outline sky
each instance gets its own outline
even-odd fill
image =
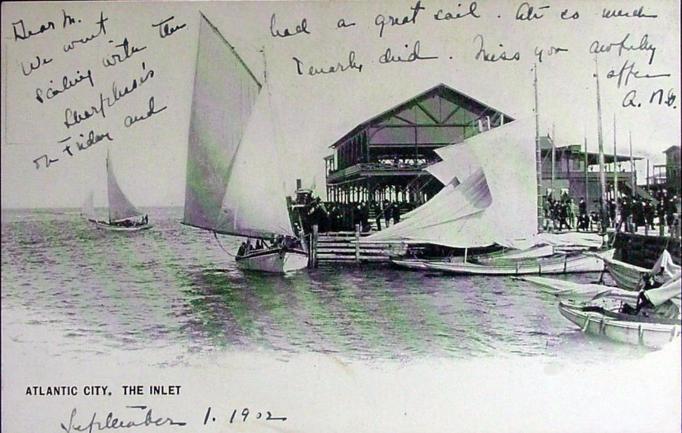
[[[280,139],[278,153],[287,186],[293,191],[296,178],[324,190],[324,157],[332,152],[329,146],[359,123],[442,82],[517,119],[534,115],[533,64],[538,64],[538,101],[541,133],[555,130],[558,145],[581,143],[586,135],[590,151],[596,151],[598,138],[594,56],[589,49],[597,43],[604,51],[598,55],[604,150],[613,152],[613,119],[616,115],[618,153],[628,151],[628,135],[631,131],[633,152],[656,163],[664,162],[663,150],[679,143],[680,40],[679,3],[674,1],[612,2],[560,1],[538,3],[533,13],[544,17],[528,20],[528,9],[519,11],[520,1],[442,2],[422,0],[415,18],[416,1],[368,2],[267,2],[49,3],[2,3],[2,207],[78,207],[93,190],[97,207],[106,205],[105,153],[110,152],[121,187],[137,206],[176,206],[184,203],[187,144],[200,11],[218,28],[260,80],[266,63]],[[119,92],[135,78],[143,83],[99,114],[66,127],[68,116],[99,104],[101,95],[112,95],[114,82]],[[347,64],[350,51],[363,69],[352,68],[332,74],[307,75],[307,68]],[[405,58],[419,41],[419,56],[438,58],[380,65],[380,58],[389,48],[392,55]],[[642,14],[655,17],[602,17],[603,9],[620,9],[631,14],[643,5]],[[75,150],[81,133],[86,139],[90,131],[106,137],[85,150]],[[519,53],[518,60],[485,61],[479,56],[481,39],[488,56]],[[656,89],[675,96],[666,103],[649,102]],[[126,117],[145,117],[152,97],[155,114],[126,126]],[[618,83],[618,71],[633,64],[628,82]],[[65,52],[64,45],[90,36],[91,40]],[[629,93],[641,106],[623,108],[623,100]],[[474,10],[460,19],[436,20],[434,15],[465,14]],[[47,167],[40,158],[43,154],[60,160]],[[47,88],[63,89],[66,75],[68,90],[54,95]],[[298,25],[300,34],[276,38],[272,33],[295,33]],[[164,25],[178,30],[161,38]],[[577,10],[580,18],[563,20],[561,14],[570,15]],[[119,57],[112,67],[103,64],[115,54]],[[128,40],[128,59],[120,45]],[[36,68],[38,58],[52,60]],[[643,180],[645,161],[637,166]],[[62,151],[70,143],[73,157]],[[553,47],[567,50],[549,54]],[[337,28],[341,18],[348,27]],[[544,52],[541,63],[535,53]]]

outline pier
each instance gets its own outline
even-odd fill
[[[362,240],[372,232],[361,232],[360,225],[356,225],[355,231],[346,231],[323,233],[318,233],[318,227],[314,225],[309,241],[309,267],[316,267],[320,264],[337,263],[390,263],[390,256],[405,255],[407,244],[399,242],[378,242]]]

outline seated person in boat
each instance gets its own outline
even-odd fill
[[[237,252],[238,257],[239,256],[243,256],[245,254],[246,250],[246,242],[243,241],[240,246]]]
[[[253,250],[253,246],[251,243],[251,239],[247,239],[244,250],[244,255],[248,254]]]
[[[621,313],[636,315],[642,315],[648,317],[656,317],[670,319],[678,318],[680,314],[680,309],[672,300],[668,300],[658,305],[654,305],[650,300],[647,292],[652,289],[657,288],[663,285],[656,280],[656,276],[652,273],[644,276],[642,283],[642,287],[638,294],[637,303],[634,308],[626,303],[621,309]]]
[[[639,291],[637,299],[636,306],[634,307],[627,303],[623,304],[620,311],[621,313],[633,315],[639,315],[641,311],[643,315],[647,316],[651,313],[654,308],[654,306],[648,299],[645,295],[645,290],[643,289]]]

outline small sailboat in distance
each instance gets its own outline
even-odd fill
[[[188,144],[186,191],[183,224],[211,231],[216,235],[223,234],[248,238],[235,255],[237,266],[243,269],[273,273],[283,273],[307,267],[308,257],[293,229],[277,156],[275,122],[267,81],[261,84],[234,49],[205,16],[201,13],[197,57]],[[255,248],[250,239],[256,239]]]
[[[145,230],[152,227],[148,221],[148,216],[139,211],[135,207],[128,199],[121,189],[116,179],[113,168],[109,152],[107,152],[106,162],[107,172],[108,206],[108,220],[97,219],[94,207],[94,193],[90,192],[83,206],[82,215],[90,222],[98,228],[114,231],[125,232],[135,232]]]

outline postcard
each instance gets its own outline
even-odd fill
[[[96,433],[106,431],[182,433],[255,432],[679,432],[680,426],[680,3],[675,1],[398,0],[394,1],[256,1],[4,2],[2,6],[2,432]]]

